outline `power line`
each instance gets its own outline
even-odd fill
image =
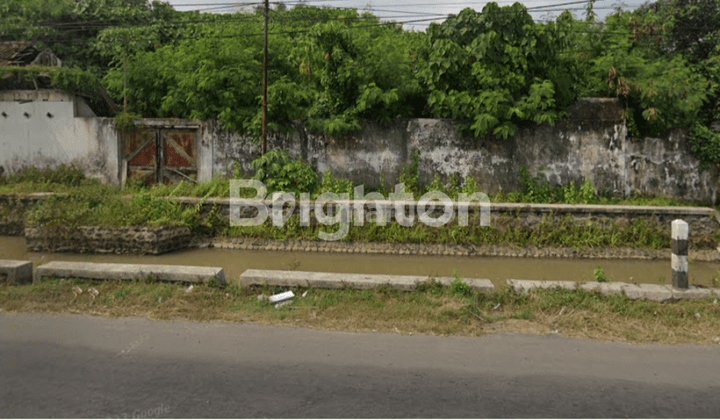
[[[221,22],[225,20],[254,20],[259,18],[253,14],[249,14],[238,17],[233,15],[228,16],[216,15],[212,18],[207,18],[192,20],[179,20],[176,22],[165,22],[166,25],[182,25],[188,23],[202,23]],[[53,27],[67,27],[78,26],[84,29],[93,26],[116,26],[111,24],[118,22],[117,18],[109,20],[101,20],[78,22],[67,22],[49,23],[38,26]],[[533,12],[538,9],[544,9],[541,11],[554,11],[547,8],[572,4],[587,3],[587,1],[574,1],[549,5],[532,7],[525,9],[529,12]],[[410,13],[422,16],[448,16],[444,13],[413,12],[382,9],[376,9],[379,11],[386,11],[396,13]],[[311,21],[332,20],[324,17],[315,18],[305,17],[282,17],[286,20],[307,20]],[[128,26],[143,26],[157,24],[157,22],[149,22],[145,23],[138,23],[134,25],[125,25]],[[352,7],[350,9],[334,6],[328,6],[327,8],[358,11]],[[387,17],[377,16],[378,19],[388,19],[406,16],[391,16]],[[517,13],[511,10],[502,11],[498,13]],[[612,7],[606,7],[604,8],[594,8],[597,9],[612,9]],[[239,3],[244,5],[261,3]],[[561,9],[564,10],[585,10],[583,9]],[[607,0],[598,0],[602,2]]]
[[[181,26],[196,23],[212,23],[221,24],[230,21],[258,21],[259,17],[253,13],[239,16],[234,15],[193,20],[179,20],[175,22],[151,22],[131,24],[117,25],[119,27],[136,27],[158,25],[165,27]],[[47,24],[46,27],[61,27],[65,33],[76,31],[95,29],[103,29],[107,27],[116,27],[106,25],[109,23],[115,23],[117,20],[105,21],[98,21],[91,22],[68,22],[52,24]],[[439,16],[433,18],[402,21],[380,22],[367,25],[355,25],[354,27],[382,26],[384,24],[395,24],[402,25],[410,23],[433,22],[441,19],[442,14],[425,13],[417,12],[422,16]],[[281,16],[282,21],[323,21],[346,20],[348,18],[315,17]],[[585,10],[581,8],[547,9],[549,8],[564,5],[587,3],[584,1],[575,1],[551,5],[539,6],[527,9],[528,12],[532,12],[539,8],[543,11]],[[294,33],[307,32],[307,30],[299,29],[293,31],[277,32],[271,34]],[[613,7],[597,7],[593,10],[613,9]],[[360,21],[364,19],[361,15],[350,19]],[[687,28],[696,31],[702,28]],[[515,13],[515,11],[501,11],[501,13],[506,12]],[[625,32],[613,32],[615,33],[625,35]],[[388,18],[375,17],[379,20]],[[606,29],[603,34],[610,34]],[[572,32],[585,32],[583,31],[573,30]],[[254,36],[257,34],[250,34],[245,36]],[[405,15],[392,17],[407,17]],[[344,8],[334,7],[338,9],[344,10]],[[231,35],[229,37],[239,36],[237,35]],[[587,31],[591,33],[596,33],[593,31]],[[398,13],[404,12],[394,11]]]

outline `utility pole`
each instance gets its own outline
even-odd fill
[[[126,115],[127,111],[127,91],[128,87],[127,76],[127,64],[126,53],[123,53],[123,73],[124,77],[123,102],[123,111]]]
[[[267,67],[268,45],[268,30],[269,8],[269,0],[264,0],[264,46],[262,72],[263,85],[262,120],[262,145],[261,152],[263,156],[266,153],[267,129]]]

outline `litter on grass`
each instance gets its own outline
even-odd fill
[[[269,297],[270,302],[273,303],[277,303],[291,299],[296,296],[295,295],[292,291],[289,291],[277,294],[276,294]]]

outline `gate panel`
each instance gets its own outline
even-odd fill
[[[128,180],[137,179],[141,180],[147,185],[158,182],[157,171],[158,164],[157,157],[157,134],[155,129],[127,131],[123,135],[123,157],[127,164],[127,173],[126,175]]]
[[[163,183],[175,183],[183,180],[195,182],[197,175],[196,152],[197,146],[196,144],[197,138],[195,130],[181,129],[163,129],[161,132],[162,143],[161,160],[162,164],[161,173],[161,178]]]
[[[197,176],[197,167],[196,154],[199,138],[197,129],[183,128],[154,128],[143,128],[122,133],[122,151],[123,161],[127,168],[125,175],[127,180],[140,180],[146,185],[159,183],[170,184],[179,182],[183,180],[187,181],[196,182]]]

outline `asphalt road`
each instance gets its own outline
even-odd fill
[[[141,319],[108,319],[84,316],[0,313],[0,417],[117,417],[122,418],[289,417],[720,417],[720,346],[644,346],[562,338],[503,334],[479,338],[410,336],[397,334],[351,333],[220,323],[158,322]]]

